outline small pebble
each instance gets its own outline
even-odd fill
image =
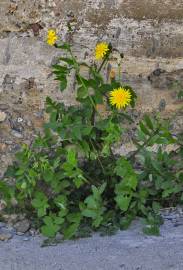
[[[24,220],[18,221],[14,226],[14,227],[16,230],[18,235],[22,235],[27,232],[30,228],[30,224],[29,220],[25,219]]]
[[[6,241],[12,238],[12,234],[8,233],[3,233],[1,234],[0,232],[0,241]]]
[[[0,111],[0,122],[1,122],[5,121],[6,117],[6,113],[2,111]]]
[[[23,122],[23,119],[19,117],[17,120],[18,124],[19,123]]]
[[[27,237],[22,240],[24,241],[29,241],[30,239],[31,238],[27,238]]]
[[[24,137],[23,136],[21,133],[14,130],[12,130],[11,133],[13,136],[20,139]]]
[[[1,222],[0,223],[0,228],[3,228],[7,225],[5,223]]]

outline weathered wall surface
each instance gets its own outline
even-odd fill
[[[45,38],[47,30],[53,26],[64,39],[69,39],[73,42],[76,55],[84,57],[88,60],[92,57],[92,51],[97,41],[102,40],[111,41],[114,46],[124,53],[123,70],[122,76],[124,80],[132,83],[139,96],[137,110],[141,112],[150,111],[161,111],[165,116],[176,113],[175,129],[181,130],[183,122],[182,110],[183,102],[176,99],[176,89],[171,89],[172,82],[179,80],[183,85],[183,0],[60,0],[0,0],[0,132],[0,178],[6,166],[11,162],[12,155],[19,149],[21,142],[30,143],[41,127],[45,119],[44,108],[44,102],[47,94],[70,103],[70,93],[68,92],[61,96],[58,87],[51,74],[50,67],[60,53],[57,49],[45,45]],[[72,35],[67,34],[67,25],[70,21],[74,30]]]

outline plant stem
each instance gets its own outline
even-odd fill
[[[99,73],[106,62],[109,58],[109,54],[107,57],[105,57],[97,71]]]
[[[77,62],[75,57],[72,52],[70,48],[69,50],[70,54],[72,58],[74,61],[74,65],[76,72],[76,73],[78,76],[83,86],[86,90],[88,89],[85,84],[81,76],[80,75],[79,70],[79,66]],[[91,96],[89,94],[88,96],[93,107],[93,110],[91,120],[91,124],[94,125],[95,117],[95,112],[97,112],[95,104]]]
[[[81,76],[80,75],[79,70],[79,66],[77,62],[75,57],[72,52],[70,48],[69,50],[70,54],[74,62],[74,66],[77,74],[82,84],[85,89],[88,89],[85,84]],[[91,96],[89,95],[88,94],[89,100],[90,98],[91,103],[93,106],[93,110],[91,122],[94,127],[95,113],[96,111],[98,114],[98,110],[97,112],[95,104]],[[90,141],[91,143],[93,148],[97,153],[97,158],[102,169],[103,173],[105,173],[105,171],[102,163],[99,157],[98,151],[97,150],[93,144],[91,140]],[[109,54],[103,61],[100,67],[99,68],[98,72],[100,72],[100,71],[105,63],[109,57]],[[100,117],[100,114],[99,115]]]
[[[122,79],[121,76],[121,64],[122,63],[118,64],[118,80],[120,83]]]
[[[99,156],[98,152],[93,143],[91,139],[90,142],[93,148],[97,153],[97,158],[101,167],[104,174],[105,174],[105,170]]]
[[[158,133],[159,129],[160,128],[156,129],[152,135],[137,149],[132,155],[128,158],[129,160],[134,158],[145,146],[147,146],[151,139]]]
[[[112,51],[112,46],[109,51],[103,60],[103,61],[97,71],[99,73],[104,65],[108,60]]]

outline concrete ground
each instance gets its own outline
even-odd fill
[[[27,238],[24,236],[15,236],[10,240],[6,242],[0,242],[0,270],[183,270],[183,226],[180,222],[175,224],[167,220],[161,228],[161,237],[156,237],[146,236],[141,232],[139,222],[135,222],[129,230],[120,232],[114,236],[106,237],[101,237],[96,234],[91,238],[82,239],[75,241],[66,241],[56,246],[41,247],[42,238],[38,236]]]

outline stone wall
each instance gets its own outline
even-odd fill
[[[46,96],[50,95],[67,103],[72,102],[71,95],[72,89],[61,95],[51,73],[50,66],[61,52],[45,44],[45,36],[49,28],[55,28],[63,39],[73,42],[75,54],[89,61],[92,57],[92,51],[97,41],[102,40],[111,41],[114,46],[124,53],[122,78],[126,82],[131,82],[139,96],[136,109],[140,113],[147,111],[160,111],[163,116],[174,115],[174,126],[179,132],[182,128],[183,120],[182,108],[183,102],[176,98],[176,89],[172,89],[172,83],[178,80],[183,85],[183,2],[178,0],[60,0],[0,0],[0,132],[0,178],[7,165],[11,162],[13,154],[20,148],[21,142],[30,143],[41,129],[42,125],[45,120],[44,103]],[[69,21],[74,29],[72,35],[67,32],[67,25]]]

